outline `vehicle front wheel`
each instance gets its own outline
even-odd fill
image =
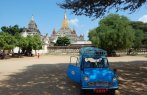
[[[86,95],[86,93],[85,89],[80,89],[80,95]]]
[[[115,90],[109,90],[109,95],[116,95],[115,92]]]

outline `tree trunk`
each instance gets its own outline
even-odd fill
[[[5,59],[5,54],[6,56],[5,51],[6,50],[3,50],[2,60],[3,59]]]
[[[37,56],[37,51],[35,49],[35,56]]]
[[[18,55],[19,59],[21,57],[20,52],[20,46],[19,48]]]

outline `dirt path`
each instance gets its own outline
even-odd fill
[[[70,56],[53,56],[50,55],[46,56],[40,56],[39,60],[37,57],[31,57],[19,58],[15,58],[3,60],[0,60],[0,80],[4,80],[9,78],[9,75],[14,74],[18,72],[23,72],[23,70],[27,68],[29,66],[31,66],[37,64],[53,64],[64,63],[68,63],[69,61]]]
[[[66,76],[66,72],[69,60],[69,56],[43,56],[39,59],[35,58],[37,57],[29,58],[14,59],[6,60],[0,60],[0,95],[79,95],[80,91],[80,86],[70,81]],[[147,69],[147,58],[145,57],[138,57],[132,56],[134,57],[117,57],[109,58],[111,67],[113,68],[117,68],[118,70],[119,77],[120,81],[120,90],[121,95],[147,95],[147,73],[146,75]]]

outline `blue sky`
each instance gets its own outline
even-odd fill
[[[33,14],[39,29],[43,35],[47,33],[50,35],[52,32],[53,28],[55,28],[57,32],[61,27],[62,23],[64,14],[64,10],[55,4],[62,1],[63,0],[0,0],[0,27],[3,26],[8,26],[17,24],[21,27],[27,27],[27,25]],[[98,23],[100,19],[95,19],[97,20],[92,21],[92,18],[90,18],[83,16],[75,16],[73,13],[72,15],[70,10],[67,10],[66,13],[69,20],[70,26],[73,30],[74,27],[75,29],[76,30],[78,35],[83,34],[87,40],[87,34],[89,30],[94,28],[98,26]],[[147,4],[145,4],[135,12],[131,14],[128,13],[130,12],[124,11],[118,12],[118,14],[127,16],[129,19],[135,21],[140,20],[146,22],[147,22]],[[115,13],[113,10],[110,12]]]

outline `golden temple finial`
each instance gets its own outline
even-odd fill
[[[65,10],[63,23],[62,24],[62,28],[66,29],[67,27],[68,29],[68,20],[66,14],[66,10]]]

